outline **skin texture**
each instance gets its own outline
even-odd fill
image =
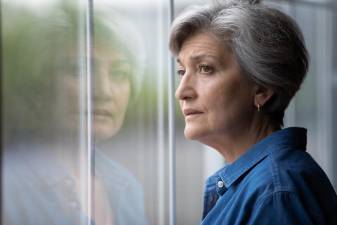
[[[238,64],[230,49],[226,48],[223,43],[210,33],[200,33],[190,37],[184,42],[180,51],[177,57],[178,67],[178,74],[180,78],[180,83],[176,91],[176,97],[179,101],[182,112],[185,118],[185,127],[184,134],[188,139],[197,140],[216,149],[225,157],[228,162],[232,162],[242,154],[252,145],[262,138],[270,134],[273,130],[261,113],[257,112],[256,108],[257,104],[263,105],[272,96],[272,92],[268,90],[262,89],[250,82],[242,75]]]

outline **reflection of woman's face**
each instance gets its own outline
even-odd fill
[[[124,54],[107,50],[96,50],[94,56],[93,83],[93,98],[92,113],[94,137],[98,140],[105,140],[115,135],[119,130],[123,122],[129,99],[130,93],[130,82],[129,78],[131,71],[131,65]],[[64,126],[68,129],[75,130],[79,124],[80,106],[79,108],[80,94],[80,83],[78,77],[75,75],[65,74],[60,77],[58,90],[62,90],[62,97],[60,101],[64,107],[61,109],[66,115]],[[85,113],[86,117],[89,114]]]
[[[129,76],[131,72],[131,66],[124,54],[119,53],[109,54],[104,54],[100,52],[95,53],[94,74],[94,109],[93,114],[95,135],[97,139],[106,139],[116,134],[119,130],[123,122],[130,95],[130,83]]]

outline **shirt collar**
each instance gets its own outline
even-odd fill
[[[216,184],[221,180],[224,184],[224,188],[228,189],[231,185],[247,171],[253,167],[261,161],[273,151],[285,147],[290,147],[306,150],[306,135],[307,131],[305,128],[295,127],[290,127],[275,132],[266,137],[254,145],[239,158],[231,164],[226,166],[222,168],[213,175],[208,178],[206,186],[206,193],[208,189],[213,189]]]

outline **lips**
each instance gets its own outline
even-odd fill
[[[184,108],[183,113],[185,117],[196,115],[202,114],[204,112],[195,109],[189,108],[185,109]]]
[[[105,109],[95,109],[94,112],[95,115],[100,115],[111,116],[112,114],[113,113],[109,110]]]
[[[111,110],[105,109],[94,109],[92,112],[92,116],[100,118],[108,118],[113,117],[113,112]]]

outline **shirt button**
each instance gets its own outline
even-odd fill
[[[218,188],[222,188],[224,186],[224,182],[222,181],[218,181],[217,184]]]

